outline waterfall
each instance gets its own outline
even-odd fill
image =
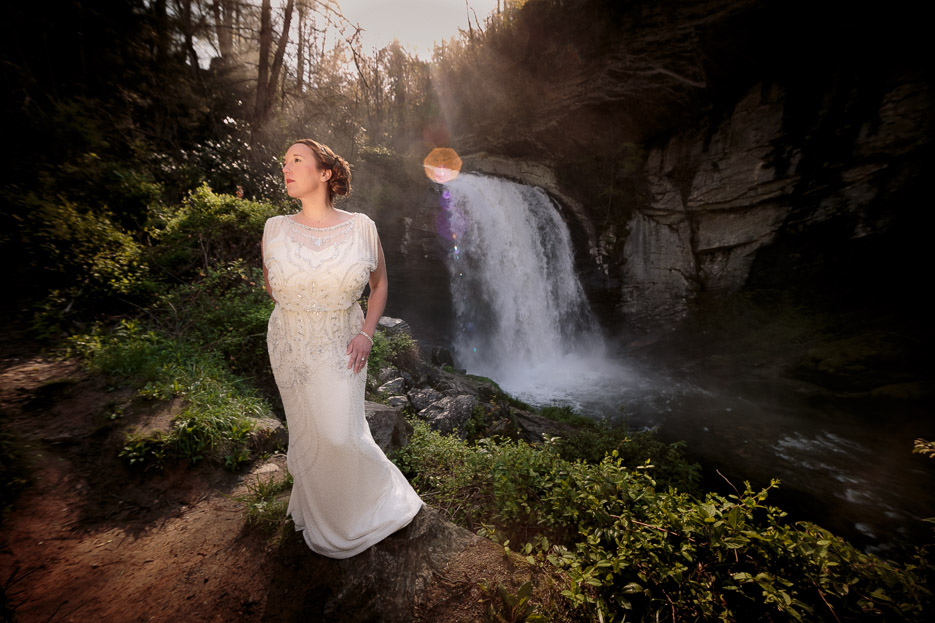
[[[572,396],[586,386],[594,390],[595,376],[606,377],[612,367],[605,359],[597,325],[574,270],[573,251],[569,231],[553,202],[543,190],[496,178],[463,173],[445,185],[437,225],[450,250],[447,257],[457,328],[454,343],[456,361],[469,372],[492,378],[513,394],[536,404],[554,401],[577,402]]]

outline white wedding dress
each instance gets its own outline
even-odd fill
[[[268,219],[263,236],[264,260],[276,305],[268,324],[268,347],[274,376],[282,397],[289,433],[287,464],[294,480],[288,511],[310,549],[333,559],[354,556],[411,522],[423,503],[402,474],[373,441],[364,413],[366,367],[358,374],[348,369],[347,343],[362,329],[363,315],[357,301],[378,261],[378,234],[372,220],[359,212],[343,223],[329,228],[309,228],[284,215]]]

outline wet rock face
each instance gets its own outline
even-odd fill
[[[853,276],[871,270],[879,283],[923,259],[906,250],[922,239],[910,232],[931,229],[932,219],[913,207],[926,197],[920,182],[935,173],[930,157],[935,131],[935,84],[910,43],[903,43],[911,16],[887,17],[854,12],[842,17],[823,9],[804,17],[790,6],[713,2],[686,2],[666,10],[635,2],[619,16],[617,36],[601,54],[589,57],[574,80],[559,72],[553,98],[565,104],[550,113],[548,97],[534,123],[465,138],[479,153],[464,160],[476,169],[544,187],[567,210],[562,213],[583,232],[578,265],[589,281],[590,299],[613,299],[615,317],[631,327],[677,324],[700,293],[731,293],[748,287],[792,288],[809,279],[816,291],[832,289],[852,279],[854,288],[868,288]],[[640,192],[620,198],[614,210],[591,189],[608,190],[623,177],[566,174],[604,161],[610,168],[624,144],[640,144],[642,161],[626,177]],[[561,151],[549,150],[546,128],[559,127],[570,142]],[[526,149],[509,152],[498,143],[526,133]],[[574,101],[564,95],[573,85],[589,87]],[[601,153],[603,141],[618,141]],[[584,136],[588,149],[574,147]],[[572,110],[580,120],[566,123]]]
[[[789,109],[797,95],[780,86],[757,85],[738,101],[728,118],[703,130],[681,133],[648,153],[644,174],[652,197],[649,205],[633,210],[623,251],[621,312],[635,318],[679,318],[697,292],[735,292],[751,281],[775,287],[787,286],[802,278],[809,262],[825,264],[824,280],[836,279],[826,259],[830,244],[857,246],[863,238],[885,237],[906,206],[899,205],[900,195],[914,184],[907,173],[926,168],[924,156],[933,143],[932,94],[925,82],[906,83],[895,81],[882,94],[873,110],[866,107],[866,94],[854,89],[835,94],[806,115]],[[808,251],[795,269],[789,265],[796,257],[782,258],[784,246],[788,255]],[[759,252],[772,247],[773,258],[766,263]],[[806,132],[789,120],[796,113]],[[835,242],[824,232],[834,232]]]
[[[778,87],[766,90],[759,84],[737,103],[731,115],[714,128],[683,133],[648,152],[644,173],[651,198],[649,204],[634,210],[627,226],[628,235],[622,249],[622,287],[620,309],[625,316],[641,319],[678,320],[684,315],[688,304],[698,291],[736,291],[744,285],[757,251],[772,241],[790,212],[799,176],[795,166],[802,154],[794,148],[780,173],[774,159],[775,143],[783,138],[784,92]]]

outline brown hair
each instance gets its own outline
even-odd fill
[[[350,166],[346,160],[336,154],[327,146],[311,139],[299,139],[292,144],[301,144],[309,147],[314,154],[320,169],[331,171],[328,188],[328,201],[332,202],[335,195],[344,196],[350,193],[351,172]]]

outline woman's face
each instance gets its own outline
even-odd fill
[[[331,171],[322,171],[319,167],[313,151],[306,145],[298,143],[291,146],[285,156],[284,164],[282,169],[287,192],[291,198],[300,198],[312,194],[322,189],[331,176]]]

